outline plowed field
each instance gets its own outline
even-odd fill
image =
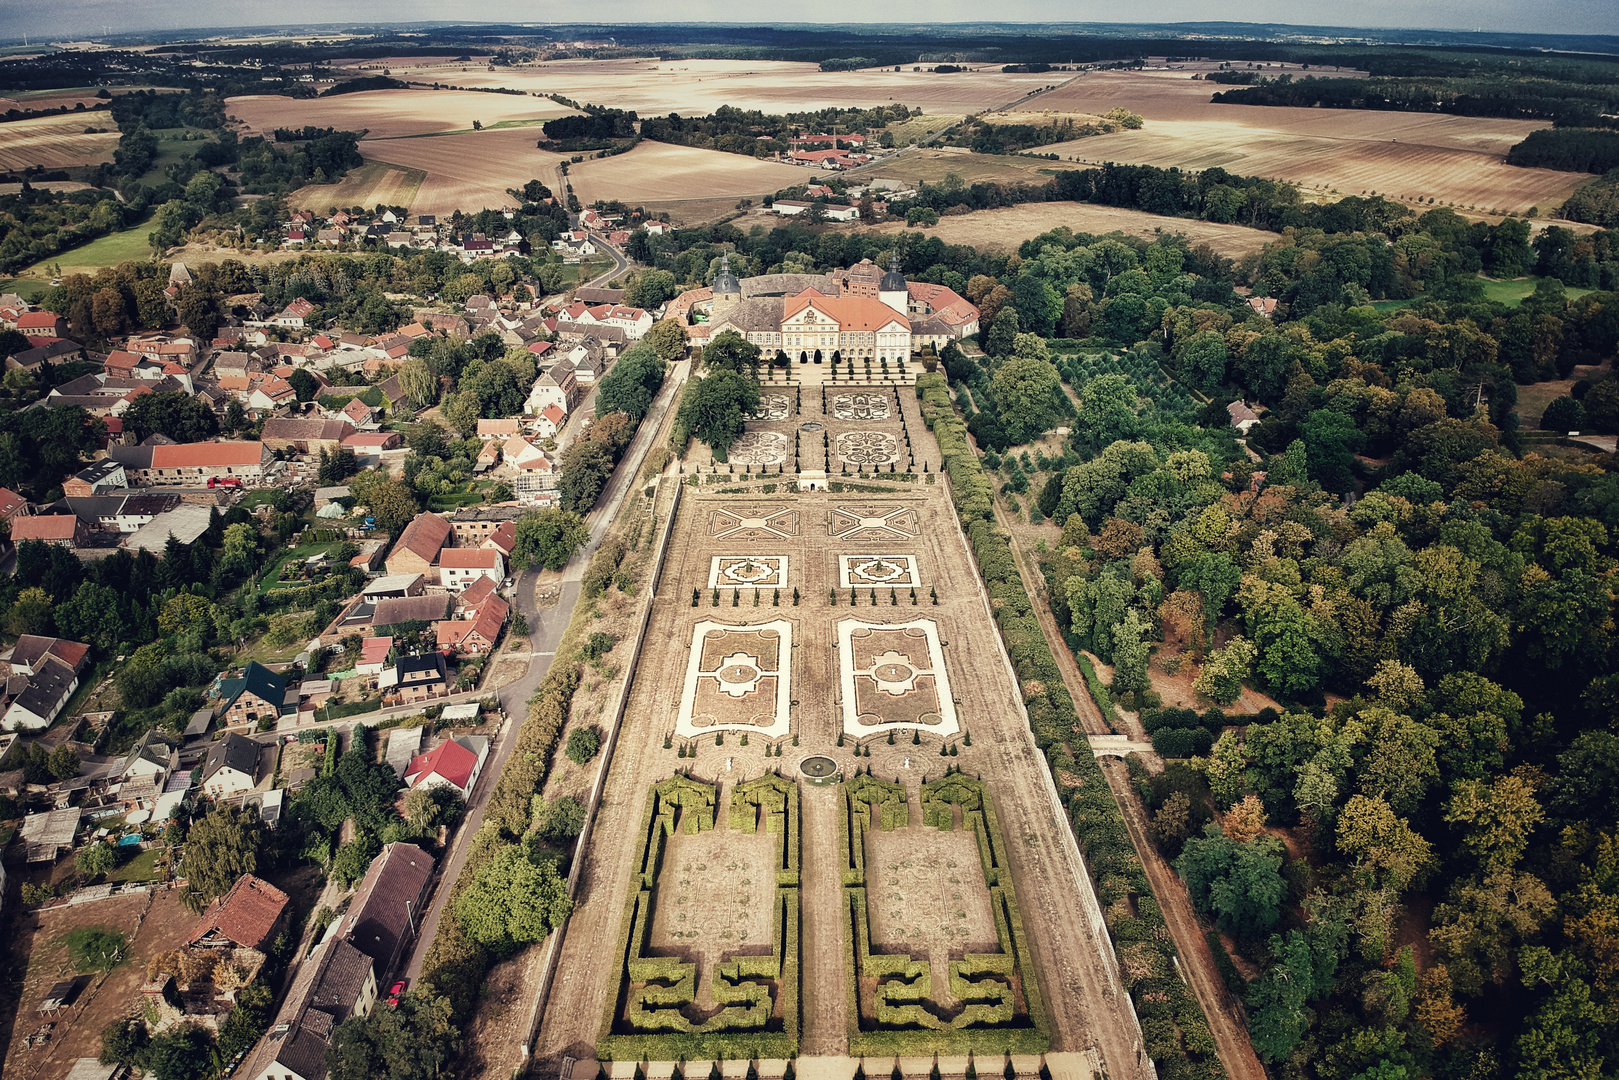
[[[512,128],[441,136],[362,141],[359,148],[368,161],[380,161],[425,173],[410,209],[413,214],[449,214],[458,208],[471,214],[485,208],[497,208],[513,201],[506,191],[537,177],[554,186],[555,166],[563,157],[536,149],[537,134],[530,128]]]

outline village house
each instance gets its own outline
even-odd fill
[[[434,858],[417,845],[407,842],[395,842],[386,846],[373,860],[342,918],[341,938],[372,959],[383,986],[396,972],[420,926],[435,865]]]
[[[448,740],[431,750],[414,758],[406,768],[404,782],[413,789],[448,786],[464,799],[468,799],[477,782],[488,755],[490,740],[483,736],[462,736]]]
[[[540,411],[533,424],[534,434],[541,439],[554,438],[559,435],[566,421],[566,411],[554,404],[550,404]]]
[[[439,584],[453,593],[459,593],[482,576],[498,582],[505,577],[505,560],[498,550],[479,548],[445,548],[439,552],[438,565]]]
[[[224,738],[213,744],[203,767],[202,787],[215,800],[252,790],[256,786],[259,759],[263,747],[257,742],[235,733],[227,733]]]
[[[318,946],[313,955],[304,960],[273,1024],[239,1074],[248,1080],[322,1080],[327,1076],[326,1054],[336,1028],[351,1016],[365,1016],[371,1012],[379,993],[374,960],[341,937],[331,936]]]
[[[390,703],[410,705],[449,695],[450,686],[446,661],[442,653],[435,651],[423,655],[399,657],[392,668],[384,671],[380,677],[378,685]]]
[[[565,412],[569,412],[582,394],[572,366],[565,362],[559,362],[539,373],[525,402],[525,413],[537,415],[548,405],[556,405]]]
[[[291,302],[271,320],[274,325],[286,328],[302,329],[306,327],[306,319],[315,309],[316,305],[306,299],[300,298]]]
[[[14,695],[4,714],[3,723],[6,729],[41,730],[50,726],[61,713],[68,700],[78,688],[80,675],[88,664],[89,645],[64,639],[24,634],[7,653],[0,653],[0,660],[9,665],[11,677],[24,677],[27,681]],[[13,694],[9,678],[5,692]],[[22,519],[18,524],[41,519]]]
[[[241,676],[219,681],[223,726],[234,726],[256,722],[262,719],[279,717],[286,695],[286,679],[252,660],[246,667]]]
[[[384,562],[389,575],[412,573],[421,574],[429,583],[437,583],[439,579],[436,565],[440,552],[450,540],[451,530],[447,519],[432,513],[421,513],[406,526]]]
[[[488,583],[488,595],[483,596],[476,606],[466,610],[461,618],[440,621],[435,624],[436,643],[440,649],[452,649],[463,655],[484,655],[493,650],[510,609],[505,601],[493,594],[493,579],[481,578],[473,588],[479,588]]]

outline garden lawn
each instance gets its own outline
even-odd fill
[[[156,865],[163,852],[162,848],[143,849],[137,856],[108,875],[107,882],[145,882],[158,879],[160,875]]]
[[[1516,307],[1535,290],[1539,278],[1529,277],[1516,279],[1500,280],[1482,278],[1485,299],[1502,303],[1510,307]],[[1386,312],[1409,307],[1426,297],[1420,296],[1405,300],[1374,301],[1372,306],[1380,311]],[[1573,301],[1593,291],[1587,288],[1565,287],[1566,298]]]
[[[259,583],[260,592],[276,588],[299,587],[306,583],[281,583],[280,578],[281,572],[289,561],[300,562],[314,556],[328,554],[342,544],[344,541],[327,541],[309,544],[305,544],[284,553],[276,559]]]
[[[49,279],[55,272],[46,268],[59,266],[63,275],[74,273],[92,274],[101,268],[115,266],[123,262],[143,259],[152,255],[148,240],[151,230],[151,218],[149,217],[130,229],[106,235],[81,246],[58,253],[26,270],[27,275]]]
[[[49,290],[50,286],[45,282],[36,279],[9,278],[0,280],[0,293],[7,292],[14,293],[31,302],[38,302]]]

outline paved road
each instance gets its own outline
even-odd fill
[[[530,625],[530,660],[527,675],[496,692],[507,719],[498,734],[496,745],[469,802],[466,820],[458,830],[436,884],[434,896],[404,974],[413,982],[418,978],[429,947],[435,936],[453,884],[464,866],[472,837],[481,826],[488,799],[515,745],[515,735],[527,713],[527,702],[548,672],[579,596],[582,574],[636,481],[646,455],[658,438],[663,421],[685,378],[686,361],[673,366],[658,396],[594,510],[587,517],[591,537],[584,550],[565,567],[558,603],[542,610],[535,603],[535,573],[523,572],[516,581],[516,606]]]

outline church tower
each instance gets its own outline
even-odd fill
[[[879,301],[909,320],[908,293],[906,279],[900,271],[897,254],[891,254],[889,271],[880,279],[878,294]]]
[[[711,317],[717,318],[740,303],[742,299],[742,292],[740,283],[731,270],[728,251],[722,255],[721,267],[713,282],[713,299],[710,311]]]

